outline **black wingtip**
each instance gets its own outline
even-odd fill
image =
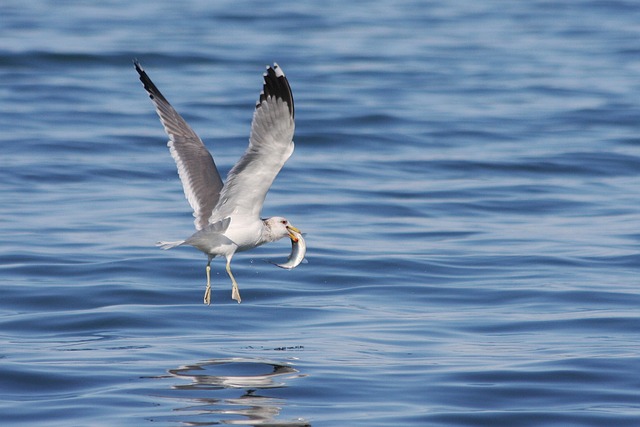
[[[271,95],[277,99],[281,99],[288,105],[291,116],[295,118],[295,112],[293,96],[288,80],[282,70],[275,62],[273,66],[267,66],[267,70],[264,74],[264,85],[258,103],[256,104],[256,108]]]
[[[156,97],[159,99],[166,101],[166,99],[152,81],[144,70],[141,65],[137,59],[133,59],[133,63],[135,68],[139,75],[139,78],[143,85],[145,89],[148,93],[150,98],[153,99]]]
[[[145,72],[144,71],[137,58],[134,58],[132,61],[136,70],[139,74],[143,72]]]

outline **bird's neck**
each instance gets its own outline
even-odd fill
[[[262,220],[262,228],[260,236],[259,245],[265,244],[266,243],[270,243],[279,240],[279,239],[274,233],[271,227],[267,221],[268,220]]]

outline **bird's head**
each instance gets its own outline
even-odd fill
[[[289,223],[288,219],[281,217],[272,217],[264,220],[265,225],[269,230],[272,237],[274,241],[288,236],[292,241],[296,242],[299,238],[293,232],[301,234],[300,230]]]

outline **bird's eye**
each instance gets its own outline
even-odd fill
[[[287,223],[287,221],[285,220],[281,220],[281,224],[286,225]]]

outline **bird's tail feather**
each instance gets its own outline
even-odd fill
[[[166,250],[179,246],[185,243],[184,239],[179,241],[161,241],[157,242],[156,246],[159,246],[161,249]]]

